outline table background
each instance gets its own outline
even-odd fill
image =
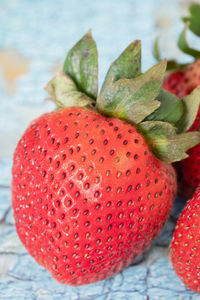
[[[176,46],[176,39],[183,26],[178,17],[186,13],[189,0],[153,0],[149,1],[141,0],[105,0],[97,1],[75,0],[71,1],[61,0],[29,0],[0,0],[0,144],[0,300],[33,300],[37,299],[52,300],[62,299],[73,300],[104,300],[133,299],[137,300],[176,299],[181,300],[200,299],[200,296],[186,289],[172,269],[168,260],[168,248],[177,215],[184,203],[178,199],[171,216],[162,233],[151,248],[146,251],[143,256],[122,272],[110,279],[89,286],[74,288],[56,283],[46,271],[33,261],[21,244],[16,234],[12,215],[10,191],[12,156],[16,143],[22,133],[31,120],[42,113],[54,109],[53,103],[43,100],[48,97],[43,88],[47,82],[60,67],[65,57],[66,53],[77,40],[91,28],[98,47],[100,68],[99,73],[101,82],[106,71],[111,63],[129,43],[135,39],[141,39],[143,46],[142,54],[143,60],[143,71],[155,63],[152,53],[152,47],[155,37],[161,35],[160,44],[163,54],[168,57],[178,57],[180,61],[188,61],[188,57],[180,53]],[[189,39],[195,43],[192,34]]]

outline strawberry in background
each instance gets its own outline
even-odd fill
[[[193,62],[186,64],[180,64],[173,60],[169,61],[167,66],[168,74],[163,83],[163,88],[169,91],[178,97],[181,98],[191,94],[191,93],[196,87],[200,86],[200,51],[197,50],[190,47],[187,41],[186,36],[187,31],[189,30],[198,37],[200,37],[200,4],[196,3],[189,6],[189,16],[182,18],[182,19],[185,24],[184,30],[180,35],[178,42],[178,46],[180,50],[189,55],[193,57]],[[186,197],[191,196],[200,183],[200,144],[186,152],[190,156],[181,162],[175,165],[178,175],[179,181],[179,194]],[[194,122],[188,130],[191,131],[200,130],[200,110],[199,108],[196,118]],[[154,55],[158,61],[160,57],[158,46],[158,41],[156,40],[154,47]]]
[[[191,289],[199,293],[200,293],[200,263],[199,259],[200,255],[200,199],[200,190],[198,189],[191,199],[187,203],[178,219],[175,229],[170,248],[169,256],[174,269],[177,274],[181,279],[186,286]]]

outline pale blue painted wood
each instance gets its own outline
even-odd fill
[[[4,129],[0,139],[0,257],[0,300],[56,300],[60,299],[73,300],[151,300],[162,299],[193,300],[200,299],[199,295],[187,290],[173,271],[168,260],[167,250],[175,224],[169,220],[161,235],[138,262],[108,280],[91,285],[75,288],[59,284],[52,279],[49,273],[42,268],[29,256],[16,235],[12,217],[10,187],[11,175],[11,157],[16,141],[32,118],[47,110],[51,110],[53,105],[42,101],[47,95],[42,88],[52,75],[51,69],[64,60],[67,51],[89,28],[93,28],[93,34],[97,42],[100,56],[100,82],[103,82],[103,75],[111,62],[126,47],[128,43],[137,38],[142,39],[143,45],[143,70],[155,63],[151,53],[153,40],[159,31],[155,24],[156,16],[167,2],[163,0],[140,1],[134,0],[105,0],[97,1],[75,0],[71,1],[61,0],[54,1],[48,0],[37,0],[33,1],[23,0],[0,0],[0,50],[7,49],[13,49],[30,60],[29,72],[17,80],[17,90],[15,94],[10,95],[4,86],[0,71],[0,90],[1,94],[0,127]],[[175,18],[181,1],[168,0],[167,5],[171,14],[171,19]],[[172,36],[176,37],[182,26],[181,22],[176,21],[170,29]],[[184,203],[178,200],[173,214],[177,216]],[[7,149],[2,150],[5,142]],[[182,56],[183,61],[186,56]]]

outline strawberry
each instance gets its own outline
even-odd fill
[[[81,108],[66,108],[56,112],[47,114],[34,121],[22,137],[15,152],[13,172],[17,176],[13,183],[13,203],[18,234],[32,256],[52,273],[54,277],[61,281],[73,284],[88,283],[105,278],[120,270],[127,265],[145,249],[155,237],[165,222],[172,204],[175,191],[174,183],[175,177],[172,167],[157,160],[150,152],[142,136],[130,125],[118,119],[106,118],[94,112]]]
[[[189,186],[195,190],[198,186],[200,183],[200,144],[199,144],[188,151],[188,155],[190,156],[181,162],[182,166],[182,172],[184,180],[186,181],[188,186]],[[200,59],[198,59],[192,64],[188,65],[184,73],[184,84],[182,84],[183,90],[185,95],[190,93],[198,86],[200,86]],[[199,107],[197,115],[192,125],[189,129],[189,131],[195,131],[200,129],[200,109]]]
[[[190,156],[181,162],[182,166],[182,171],[183,177],[186,183],[190,186],[192,190],[191,189],[192,194],[199,185],[200,183],[200,144],[199,144],[188,151],[188,155]]]
[[[186,33],[189,28],[192,32],[198,36],[200,36],[200,4],[191,4],[189,9],[191,14],[187,17],[183,18],[183,20],[186,24],[184,29],[179,38],[178,43],[178,48],[185,53],[190,55],[194,58],[194,62],[189,64],[181,65],[174,61],[169,61],[168,63],[169,75],[165,79],[163,83],[163,88],[169,91],[177,96],[177,97],[182,98],[190,94],[196,87],[200,86],[200,51],[191,48],[188,44],[186,37]],[[179,163],[175,166],[180,178],[179,183],[179,187],[180,195],[187,196],[187,195],[191,196],[200,183],[200,175],[199,177],[200,169],[200,145],[198,145],[192,149],[188,150],[188,157],[183,161]],[[196,118],[191,126],[188,130],[191,131],[198,131],[200,126],[200,107]],[[159,53],[157,41],[156,41],[154,49],[154,54],[156,58],[160,60],[160,55]]]
[[[180,89],[180,82],[182,82],[184,76],[184,72],[182,71],[177,71],[170,73],[165,79],[162,86],[165,89],[181,98],[182,96],[182,89]]]
[[[193,197],[188,201],[181,214],[176,225],[174,234],[172,240],[169,253],[172,264],[174,269],[185,285],[189,288],[199,293],[200,293],[200,264],[199,260],[200,252],[200,217],[200,190],[197,190]]]
[[[200,59],[197,59],[196,61],[188,65],[184,71],[184,75],[181,82],[180,87],[181,90],[182,88],[182,95],[184,96],[190,94],[196,87],[200,85]]]
[[[184,71],[176,71],[169,74],[165,79],[163,83],[163,88],[167,90],[181,98],[185,96],[190,94],[196,87],[200,86],[200,60],[198,60],[193,63],[187,66]],[[189,196],[193,194],[195,189],[200,183],[200,145],[197,145],[188,151],[188,158],[176,164],[176,169],[180,176],[179,185],[180,195]],[[188,130],[193,131],[199,130],[200,122],[200,107],[199,109],[196,118],[191,126]]]
[[[31,123],[19,141],[15,151],[13,161],[12,202],[17,233],[28,251],[36,261],[48,270],[58,282],[74,285],[87,284],[108,278],[128,265],[148,247],[158,234],[168,217],[176,191],[176,177],[171,162],[184,158],[186,150],[200,141],[200,134],[195,132],[185,133],[184,129],[195,119],[183,110],[183,102],[175,100],[173,95],[161,89],[166,65],[165,59],[141,75],[141,46],[139,41],[132,42],[110,67],[99,95],[97,97],[97,54],[96,45],[89,32],[70,50],[65,61],[63,71],[57,74],[48,84],[46,88],[54,102],[58,105],[57,110],[43,115]],[[185,121],[178,134],[175,125],[180,119]],[[166,97],[171,104],[166,106]],[[169,114],[168,110],[172,109],[174,114]]]
[[[163,88],[178,96],[180,98],[190,94],[196,87],[200,86],[200,59],[199,59],[194,62],[188,65],[185,69],[186,70],[181,70],[172,72],[166,77],[163,83]],[[197,126],[195,126],[194,130],[198,130],[198,128],[199,122],[195,124]],[[198,121],[199,121],[199,117],[198,115]]]

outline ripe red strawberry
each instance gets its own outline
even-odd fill
[[[200,86],[200,60],[198,60],[193,63],[187,66],[186,71],[176,71],[168,75],[164,81],[164,82],[162,87],[181,98],[191,93],[196,87]],[[190,196],[194,193],[195,188],[200,184],[200,144],[199,144],[188,151],[188,158],[179,163],[178,164],[178,169],[177,171],[181,172],[181,179],[179,182],[180,187],[179,189],[181,195]],[[190,131],[194,131],[199,130],[200,122],[200,107],[199,109],[196,118],[193,123],[189,130]]]
[[[193,192],[200,184],[200,144],[199,144],[188,151],[188,153],[189,157],[182,161],[182,173],[185,180],[189,186],[193,188]]]
[[[180,87],[180,89],[182,89],[183,96],[190,94],[196,87],[200,85],[200,59],[197,59],[196,61],[191,64],[188,65],[185,70],[184,73]]]
[[[177,71],[173,72],[166,77],[163,83],[163,88],[169,91],[174,94],[180,98],[184,97],[190,94],[196,87],[200,86],[200,59],[191,64],[186,67],[185,71]],[[180,195],[191,196],[194,192],[195,188],[200,184],[200,144],[199,144],[188,151],[188,158],[180,162],[176,165],[176,169],[179,174],[180,179],[179,183],[179,187]],[[191,127],[187,130],[192,131],[199,130],[200,122],[200,107],[196,117]]]
[[[172,67],[173,70],[165,79],[163,84],[163,88],[169,91],[177,96],[177,97],[182,98],[186,96],[191,94],[192,91],[200,85],[200,52],[190,47],[186,39],[186,33],[188,28],[195,34],[200,37],[200,4],[191,4],[189,10],[191,14],[187,17],[183,18],[183,20],[186,24],[184,29],[179,38],[178,43],[179,48],[185,53],[190,55],[194,58],[194,62],[185,65],[181,65],[173,61],[168,62],[169,71]],[[191,196],[200,183],[200,175],[199,177],[200,169],[200,145],[199,145],[188,151],[189,157],[177,165],[178,165],[177,171],[179,174],[180,179],[179,184],[179,189],[181,195],[187,195],[188,191]],[[191,126],[188,130],[191,131],[199,131],[200,123],[200,107],[196,118]],[[158,59],[160,58],[157,42],[156,41],[154,52]]]
[[[198,144],[198,145],[189,150],[188,153],[189,157],[182,161],[182,170],[183,176],[188,185],[192,187],[195,190],[198,186],[200,183],[200,144]],[[198,86],[200,86],[200,60],[198,60],[194,62],[195,63],[188,65],[184,73],[184,84],[182,84],[183,90],[185,95],[189,94]],[[200,107],[199,109],[196,118],[189,130],[190,131],[199,131],[200,127]]]
[[[183,210],[178,220],[173,237],[169,253],[170,257],[173,267],[177,274],[188,288],[189,288],[200,293],[200,263],[199,259],[200,255],[200,190],[197,190],[192,199],[189,200]]]
[[[186,70],[175,71],[169,74],[165,79],[163,83],[163,88],[164,88],[174,94],[180,98],[182,98],[191,93],[196,87],[200,86],[200,59],[199,59],[194,62],[188,65],[185,69]],[[198,130],[199,124],[199,121],[197,125],[198,127],[195,127],[194,130]],[[199,120],[199,115],[198,117],[198,122]]]
[[[184,76],[184,72],[182,71],[176,71],[171,73],[165,78],[165,79],[163,83],[162,87],[172,93],[181,98],[182,96],[182,89],[180,89],[180,83],[181,83]]]
[[[122,269],[143,252],[157,235],[168,217],[176,191],[176,178],[173,168],[169,162],[181,159],[187,149],[200,141],[200,134],[192,133],[176,133],[176,128],[170,123],[171,117],[167,116],[167,122],[158,120],[166,94],[160,91],[166,65],[164,60],[145,73],[141,75],[140,52],[140,41],[133,42],[110,67],[100,93],[97,98],[97,60],[96,47],[91,35],[87,34],[69,53],[64,64],[64,73],[59,74],[48,84],[47,89],[57,104],[63,108],[46,114],[33,121],[21,138],[15,151],[13,163],[12,201],[17,232],[23,244],[36,261],[49,270],[54,278],[60,282],[75,285],[90,283],[107,278]],[[182,116],[181,104],[178,103],[177,116],[173,121],[178,121]],[[147,120],[154,113],[156,120]],[[155,157],[154,152],[162,161]]]
[[[144,140],[134,127],[118,119],[106,118],[94,112],[81,108],[67,108],[40,117],[32,123],[23,136],[18,145],[14,156],[13,203],[18,233],[23,243],[34,258],[49,270],[56,279],[65,283],[76,284],[88,283],[105,278],[120,270],[127,265],[145,249],[157,235],[165,222],[172,204],[175,191],[175,177],[173,168],[169,165],[157,160],[149,151],[148,147]]]

